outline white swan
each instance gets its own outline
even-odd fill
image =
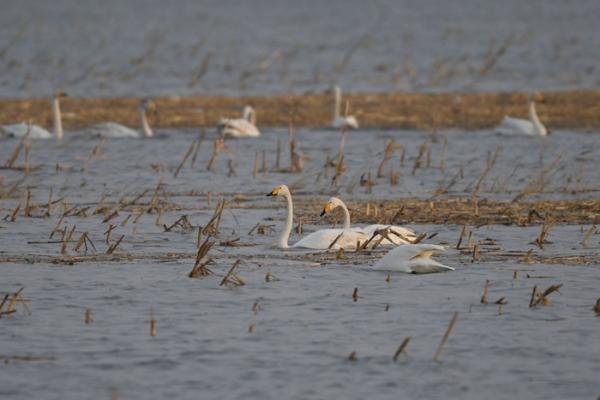
[[[219,134],[236,138],[251,137],[256,137],[260,136],[260,132],[256,126],[256,115],[254,109],[248,105],[244,107],[242,114],[242,118],[221,118],[219,122],[218,129]]]
[[[333,118],[331,125],[334,128],[338,129],[344,126],[348,128],[358,129],[358,122],[354,116],[340,116],[341,100],[341,90],[339,86],[335,85],[333,88],[334,99]]]
[[[452,271],[454,268],[442,264],[430,258],[436,252],[446,250],[443,246],[428,244],[406,244],[408,245],[398,246],[390,251],[373,266],[374,269],[384,271],[393,271],[420,274],[441,272]]]
[[[291,246],[298,247],[323,250],[329,248],[332,242],[337,240],[331,249],[348,248],[355,248],[358,241],[363,242],[369,238],[363,233],[350,230],[349,224],[342,229],[327,229],[319,230],[308,235]],[[282,185],[273,189],[267,196],[282,196],[286,198],[288,206],[287,209],[288,212],[285,227],[278,241],[278,247],[284,249],[289,248],[288,242],[292,227],[293,221],[293,205],[290,191],[286,185]]]
[[[54,94],[52,100],[52,110],[54,129],[54,135],[47,130],[37,125],[30,125],[24,122],[15,124],[0,126],[0,135],[6,137],[13,137],[20,138],[25,136],[30,129],[29,139],[50,139],[54,137],[59,140],[63,138],[63,133],[60,106],[60,98],[67,96],[65,92],[59,91]]]
[[[344,202],[340,199],[336,197],[331,197],[324,206],[321,216],[331,212],[338,207],[342,208],[344,212],[344,229],[351,229],[352,231],[359,232],[365,235],[369,238],[373,235],[376,230],[388,229],[400,235],[400,236],[391,233],[387,236],[392,240],[384,239],[381,241],[380,245],[394,245],[409,244],[416,239],[416,235],[414,231],[403,227],[394,225],[374,224],[363,227],[358,227],[350,228],[350,214]]]
[[[117,123],[111,122],[98,124],[90,128],[86,129],[86,132],[95,136],[110,138],[130,138],[153,137],[154,133],[149,124],[146,114],[147,111],[152,111],[156,109],[154,102],[150,99],[144,99],[139,104],[138,108],[142,133],[138,131]]]
[[[500,133],[511,134],[521,134],[535,136],[547,136],[547,129],[541,122],[537,114],[532,94],[530,94],[528,100],[528,109],[529,119],[522,119],[505,116],[501,122],[497,129]]]

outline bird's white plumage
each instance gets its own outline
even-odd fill
[[[15,124],[0,126],[0,132],[1,136],[5,137],[9,137],[20,138],[24,137],[30,128],[27,123],[19,123]],[[29,138],[34,139],[50,139],[54,137],[50,132],[36,125],[31,125],[31,130]]]
[[[393,271],[418,274],[433,273],[451,271],[455,269],[440,263],[430,257],[436,252],[444,251],[446,249],[442,246],[430,244],[406,244],[395,248],[390,251],[373,266],[374,269],[384,271]]]
[[[333,109],[333,116],[331,126],[334,128],[338,129],[343,127],[355,129],[358,129],[359,126],[357,120],[354,116],[341,116],[340,108],[341,108],[341,88],[337,85],[333,87],[334,102]]]
[[[223,118],[219,121],[218,130],[220,134],[224,136],[237,138],[252,137],[256,137],[260,136],[260,132],[256,126],[256,121],[255,112],[253,108],[249,106],[245,106],[242,113],[242,118]]]
[[[528,111],[529,119],[514,118],[509,116],[505,116],[498,127],[496,128],[498,132],[505,134],[515,134],[533,136],[547,136],[547,129],[541,122],[537,114],[535,104],[531,95],[530,94],[528,104]]]
[[[85,131],[90,134],[100,137],[115,138],[137,138],[141,137],[140,132],[117,123],[112,122],[108,122],[95,125]]]

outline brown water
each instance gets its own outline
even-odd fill
[[[265,150],[269,167],[274,164],[277,138],[285,144],[288,135],[282,130],[265,130],[260,139],[227,141],[231,155],[220,154],[212,173],[204,170],[212,148],[212,132],[204,141],[193,169],[186,165],[177,179],[172,174],[194,136],[190,132],[164,131],[153,140],[109,140],[85,172],[80,169],[96,141],[76,137],[78,132],[67,132],[66,142],[36,141],[30,151],[35,168],[19,187],[32,189],[33,203],[44,203],[52,186],[55,198],[64,196],[69,206],[94,207],[104,192],[110,202],[154,188],[161,177],[179,210],[164,213],[161,222],[170,224],[185,213],[194,227],[208,223],[217,199],[243,193],[245,202],[231,201],[223,214],[220,240],[239,238],[244,247],[215,246],[211,251],[215,275],[204,279],[188,279],[196,251],[196,233],[164,232],[150,213],[115,229],[113,237],[126,236],[116,253],[130,253],[134,259],[120,262],[87,262],[73,265],[32,262],[40,255],[60,256],[61,243],[30,243],[46,241],[61,211],[47,219],[18,216],[15,222],[0,221],[0,257],[18,256],[22,261],[0,265],[0,293],[11,293],[23,285],[32,310],[30,317],[19,304],[17,315],[0,319],[2,357],[29,356],[38,360],[0,363],[0,397],[10,399],[42,398],[55,399],[108,398],[114,388],[121,398],[317,398],[577,398],[586,399],[598,397],[597,372],[600,368],[599,320],[592,310],[600,285],[599,265],[529,264],[504,254],[528,252],[540,257],[596,255],[600,249],[599,235],[592,235],[585,248],[580,243],[588,226],[560,225],[553,228],[543,251],[532,244],[541,227],[494,226],[472,227],[474,242],[492,237],[498,245],[481,247],[481,260],[451,249],[437,258],[457,271],[427,276],[392,274],[390,282],[369,266],[386,251],[355,255],[349,251],[342,260],[309,251],[281,251],[270,246],[283,225],[284,201],[263,196],[279,183],[295,184],[296,200],[323,199],[334,193],[345,199],[427,197],[462,166],[464,173],[449,195],[467,195],[484,168],[487,151],[502,147],[495,165],[478,194],[485,199],[513,198],[539,171],[541,157],[545,166],[561,156],[557,166],[547,174],[545,198],[596,198],[599,180],[593,169],[599,155],[596,136],[561,131],[543,140],[479,133],[445,132],[431,145],[433,166],[440,160],[444,136],[448,139],[446,170],[423,168],[411,174],[418,147],[427,137],[419,132],[349,132],[346,148],[348,170],[337,189],[331,187],[331,177],[318,177],[327,156],[337,152],[339,132],[298,130],[299,149],[310,158],[301,174],[268,173],[252,178],[255,153]],[[371,193],[352,183],[369,170],[374,176],[386,141],[393,137],[407,149],[403,167],[396,154],[391,164],[402,174],[398,186],[390,186],[386,177],[378,180]],[[74,238],[87,231],[100,252],[105,252],[103,215],[67,218],[62,225],[77,226]],[[461,226],[413,225],[415,231],[439,234],[430,243],[456,244]],[[531,309],[527,306],[533,285],[545,288],[562,282],[561,294],[551,294],[551,305]],[[242,261],[238,272],[247,285],[232,289],[218,286],[222,276],[238,257]],[[431,358],[454,311],[460,316],[438,363]],[[485,280],[491,280],[490,302],[506,296],[506,306],[479,304]],[[0,217],[10,213],[22,197],[0,200]],[[22,177],[20,172],[2,171],[5,190]],[[267,235],[247,234],[257,222],[274,225]],[[0,141],[0,160],[6,160],[17,141]],[[404,337],[413,338],[396,364],[391,358]],[[151,311],[157,322],[157,337],[148,335]],[[227,177],[227,159],[234,158],[237,176]],[[85,308],[92,309],[93,324],[84,325]],[[296,212],[296,217],[316,223],[317,217]],[[110,223],[120,224],[130,213],[123,211]],[[164,165],[166,171],[156,174],[149,164]],[[305,233],[326,225],[324,220],[317,226],[308,222]],[[214,193],[210,208],[206,203],[206,192]],[[72,170],[56,172],[56,162]],[[352,301],[353,288],[358,288],[359,301]],[[276,278],[269,283],[264,280],[268,271]],[[250,309],[256,301],[261,307],[256,314]],[[358,361],[347,359],[354,350]],[[281,165],[289,165],[286,153]],[[149,203],[151,192],[141,200]]]
[[[522,1],[484,2],[472,0],[451,3],[436,1],[307,1],[303,2],[262,0],[248,4],[226,1],[202,1],[182,0],[168,5],[159,0],[139,1],[106,0],[101,2],[70,0],[46,2],[26,0],[4,2],[0,16],[0,97],[45,97],[59,87],[76,96],[125,96],[219,94],[275,94],[321,90],[336,82],[349,91],[444,91],[455,90],[480,91],[585,89],[598,88],[599,80],[597,61],[600,56],[598,20],[600,9],[596,0],[568,1]]]

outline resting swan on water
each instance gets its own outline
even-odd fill
[[[497,129],[500,133],[511,134],[518,134],[534,136],[546,136],[548,132],[545,126],[541,122],[537,114],[532,94],[530,94],[528,98],[528,111],[529,119],[522,119],[505,116]]]
[[[436,252],[444,251],[446,249],[442,246],[430,244],[406,244],[395,248],[390,251],[373,266],[374,269],[384,271],[403,272],[407,273],[420,274],[443,272],[455,270],[454,268],[441,264],[430,257]]]
[[[340,116],[341,100],[341,90],[339,86],[335,85],[333,88],[334,101],[333,114],[333,119],[331,125],[334,128],[340,128],[344,126],[348,128],[358,129],[358,122],[354,116]]]
[[[332,242],[342,234],[332,247],[332,249],[347,248],[355,248],[358,241],[363,242],[369,238],[364,233],[350,230],[349,224],[342,229],[321,229],[306,236],[290,247],[298,247],[323,250],[328,249]],[[287,215],[285,227],[281,235],[277,244],[279,248],[285,249],[289,247],[288,243],[293,223],[293,206],[291,193],[286,185],[282,185],[273,189],[267,196],[283,196],[287,201]]]
[[[242,118],[221,118],[217,128],[220,135],[238,138],[249,137],[256,137],[260,136],[260,132],[256,126],[256,115],[254,109],[250,106],[244,106],[242,114]]]
[[[29,138],[34,139],[48,139],[55,138],[59,140],[63,138],[63,133],[60,106],[60,98],[67,96],[65,92],[59,91],[54,94],[52,98],[52,110],[54,129],[54,135],[47,130],[36,125],[30,125],[26,123],[20,123],[9,125],[0,126],[0,136],[11,137],[15,137],[19,138],[24,137],[30,130]]]
[[[416,235],[412,230],[399,226],[392,225],[374,224],[363,227],[357,227],[351,228],[350,215],[346,206],[342,200],[336,197],[331,197],[324,206],[321,216],[331,212],[340,206],[344,213],[344,229],[362,233],[369,239],[373,235],[375,231],[388,228],[392,231],[398,233],[400,236],[391,233],[387,236],[392,240],[383,239],[380,244],[383,245],[394,245],[409,244],[416,239]]]
[[[154,102],[150,99],[145,99],[140,102],[138,109],[142,133],[138,131],[117,123],[112,122],[102,123],[85,130],[88,133],[99,137],[114,138],[130,138],[153,137],[154,133],[149,124],[146,114],[147,111],[155,111],[156,108]]]

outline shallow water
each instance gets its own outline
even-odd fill
[[[39,398],[57,399],[108,398],[114,388],[121,398],[383,398],[597,398],[597,372],[600,368],[600,345],[597,338],[599,320],[592,310],[600,285],[598,265],[528,264],[519,257],[499,256],[508,253],[523,254],[531,249],[538,256],[593,255],[600,251],[599,235],[593,235],[585,248],[579,243],[585,234],[581,226],[555,225],[543,250],[529,243],[538,236],[540,227],[495,226],[473,227],[473,242],[491,237],[498,244],[482,247],[480,260],[473,262],[470,253],[450,249],[436,258],[457,271],[425,276],[393,274],[387,283],[386,274],[368,269],[386,250],[357,255],[347,251],[344,260],[310,251],[281,251],[270,247],[283,223],[284,201],[263,196],[279,183],[295,183],[294,193],[299,202],[336,193],[345,200],[427,197],[462,166],[464,176],[452,189],[450,195],[469,195],[485,164],[486,153],[502,146],[495,165],[478,193],[482,198],[511,199],[539,172],[541,149],[544,166],[561,156],[556,168],[547,173],[546,191],[537,198],[595,198],[599,180],[592,168],[599,155],[596,136],[561,131],[545,139],[499,136],[489,133],[443,132],[431,147],[431,166],[438,165],[445,137],[448,141],[446,171],[431,167],[411,172],[418,150],[427,136],[417,132],[376,131],[348,133],[346,145],[348,170],[337,188],[331,188],[331,176],[318,178],[327,157],[337,153],[339,132],[298,130],[297,137],[301,151],[309,158],[302,174],[267,172],[252,178],[255,153],[265,151],[269,168],[275,164],[277,138],[286,146],[287,132],[267,129],[259,140],[228,140],[229,154],[220,154],[212,172],[204,170],[212,149],[212,132],[203,141],[194,169],[186,165],[175,180],[173,172],[197,133],[163,131],[153,140],[109,140],[85,172],[80,170],[96,141],[72,138],[78,134],[70,131],[64,143],[34,141],[30,157],[35,168],[19,187],[32,189],[33,204],[45,203],[50,187],[71,206],[94,208],[104,192],[108,203],[151,189],[141,202],[147,203],[161,176],[177,209],[163,213],[161,222],[169,224],[185,213],[194,227],[208,223],[218,198],[242,194],[245,201],[230,201],[223,215],[220,240],[239,238],[244,247],[215,246],[211,251],[215,275],[202,279],[188,279],[196,251],[196,233],[166,232],[155,224],[156,214],[148,214],[120,226],[130,213],[124,209],[111,223],[117,225],[112,239],[126,235],[118,251],[133,255],[129,262],[86,262],[72,265],[27,261],[1,264],[0,294],[12,292],[22,286],[33,311],[29,316],[21,306],[12,318],[2,318],[1,357],[29,356],[39,359],[30,361],[11,360],[0,365],[0,396],[12,399]],[[59,256],[61,243],[43,243],[58,220],[59,205],[51,218],[17,218],[15,222],[0,221],[0,256]],[[390,186],[386,177],[378,180],[371,193],[351,180],[370,170],[374,179],[386,140],[393,138],[406,149],[404,167],[396,154],[390,164],[402,174],[398,186]],[[100,252],[105,252],[103,215],[67,218],[63,224],[76,225],[76,238],[87,230]],[[461,228],[453,225],[411,225],[417,231],[439,234],[429,242],[455,245]],[[543,288],[562,282],[561,294],[551,294],[548,307],[528,308],[532,286]],[[237,258],[242,259],[238,272],[247,285],[235,288],[219,287],[222,276]],[[454,311],[460,316],[438,363],[431,358]],[[491,280],[490,302],[506,296],[507,305],[479,304],[485,280]],[[316,216],[304,215],[300,205],[295,216],[306,220],[305,233],[325,225]],[[10,214],[21,197],[0,200],[0,216]],[[18,141],[0,141],[0,160],[6,160]],[[396,364],[391,357],[406,336],[413,338]],[[5,190],[20,179],[22,173],[3,171]],[[247,234],[257,222],[273,225],[266,235]],[[237,176],[227,177],[227,161],[234,157]],[[151,312],[157,322],[157,337],[148,335]],[[84,325],[84,312],[91,308],[94,322]],[[164,165],[164,172],[156,173],[149,164]],[[208,190],[214,195],[210,207],[205,199]],[[287,152],[282,155],[281,167],[289,164]],[[56,172],[56,163],[72,170]],[[356,352],[357,361],[347,360],[350,352]],[[358,288],[358,301],[351,299],[354,288]],[[261,306],[256,314],[251,311],[255,301]],[[276,279],[265,282],[267,271]]]
[[[135,96],[218,94],[275,94],[321,90],[336,82],[347,90],[356,92],[405,90],[430,91],[464,90],[468,91],[590,89],[599,86],[597,61],[600,56],[598,20],[600,11],[596,0],[584,0],[575,2],[506,0],[500,3],[471,0],[451,3],[436,1],[414,2],[406,0],[303,2],[262,0],[249,3],[186,0],[167,5],[158,0],[142,1],[105,0],[101,2],[69,0],[46,2],[25,0],[4,3],[0,15],[0,97],[45,97],[60,87],[77,96]]]

